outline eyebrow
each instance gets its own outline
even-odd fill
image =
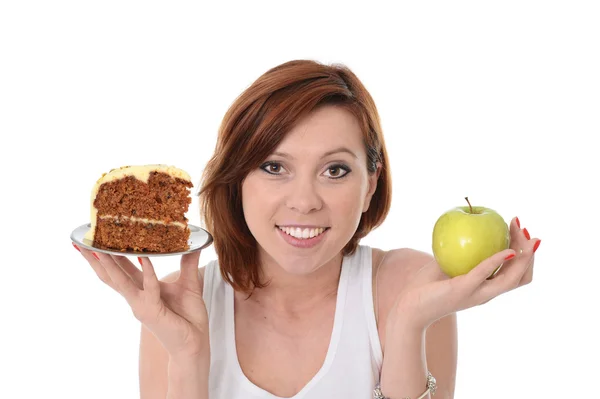
[[[328,151],[323,154],[322,158],[338,153],[347,153],[357,159],[358,158],[356,154],[349,149],[345,147],[340,147],[335,149]],[[296,158],[289,154],[282,152],[273,152],[273,155],[275,155],[294,160]]]

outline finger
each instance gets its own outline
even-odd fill
[[[160,297],[160,284],[156,275],[152,264],[149,258],[145,257],[138,257],[139,262],[142,266],[143,278],[143,286],[144,294],[147,295],[147,299],[152,300],[154,303],[159,301]]]
[[[182,255],[181,260],[180,278],[186,281],[190,281],[194,282],[198,281],[199,277],[199,260],[201,251],[195,251],[190,253]]]
[[[125,256],[111,255],[112,259],[127,273],[139,289],[143,289],[143,274],[141,270],[137,267]]]
[[[511,280],[512,282],[517,283],[523,278],[532,264],[534,250],[538,239],[530,239],[524,241],[522,248],[517,252],[517,256],[511,261],[511,267],[500,272],[502,278]]]
[[[519,283],[519,286],[525,285],[530,283],[533,279],[534,259],[534,253],[540,245],[541,240],[537,238],[534,238],[529,241],[532,243],[530,248],[526,248],[524,252],[524,256],[529,256],[529,264],[527,269],[525,273],[522,277]]]
[[[519,258],[514,258],[507,266],[502,268],[502,272],[494,279],[488,281],[479,288],[475,295],[480,302],[489,301],[490,299],[523,285],[522,281],[528,281],[527,273],[531,273],[531,278],[533,273],[533,255],[535,244],[535,240],[530,240]]]
[[[116,289],[130,304],[138,297],[140,290],[136,287],[134,282],[130,278],[113,259],[110,255],[102,253],[98,253],[99,261],[106,270]]]
[[[519,286],[530,284],[533,278],[533,268],[534,262],[532,257],[531,259],[524,274],[521,278],[518,285]]]
[[[466,277],[465,282],[470,290],[472,292],[479,288],[494,272],[497,268],[507,261],[515,256],[515,251],[512,249],[505,249],[489,257],[483,261],[468,273],[464,276]]]
[[[520,254],[522,249],[526,247],[528,240],[525,234],[523,229],[521,229],[520,224],[517,217],[512,219],[510,226],[510,240],[511,244],[510,247],[515,250],[518,257]]]
[[[93,269],[96,274],[101,281],[113,289],[116,290],[116,289],[110,277],[105,269],[96,257],[93,256],[92,251],[88,250],[84,248],[79,248],[82,255],[90,265]]]

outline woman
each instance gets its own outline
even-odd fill
[[[140,258],[142,272],[126,258],[80,250],[102,281],[123,295],[142,324],[140,349],[140,386],[142,398],[307,398],[430,397],[453,398],[455,384],[457,341],[456,312],[484,303],[532,280],[534,252],[541,241],[520,228],[517,217],[510,222],[511,248],[491,256],[466,275],[450,279],[443,274],[431,255],[411,249],[378,250],[359,245],[359,240],[383,222],[389,209],[391,192],[389,163],[375,103],[358,78],[347,67],[307,61],[290,61],[266,72],[237,99],[223,119],[214,156],[205,169],[201,191],[201,210],[208,229],[213,235],[217,260],[199,269],[199,252],[182,256],[180,270],[158,282],[149,258]],[[500,264],[505,264],[492,280],[488,278]]]

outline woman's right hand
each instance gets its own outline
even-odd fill
[[[142,266],[142,272],[126,257],[94,252],[77,247],[101,280],[124,297],[132,309],[134,316],[152,332],[172,358],[190,358],[207,354],[209,349],[208,328],[208,315],[202,296],[203,281],[199,273],[200,250],[182,256],[179,274],[174,282],[159,281],[149,258],[138,258]]]

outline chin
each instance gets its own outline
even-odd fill
[[[315,271],[315,270],[319,269],[320,265],[316,263],[314,258],[305,260],[299,259],[295,261],[288,258],[286,259],[282,259],[280,262],[276,260],[276,262],[282,270],[288,274],[298,276],[303,276],[308,275]]]

